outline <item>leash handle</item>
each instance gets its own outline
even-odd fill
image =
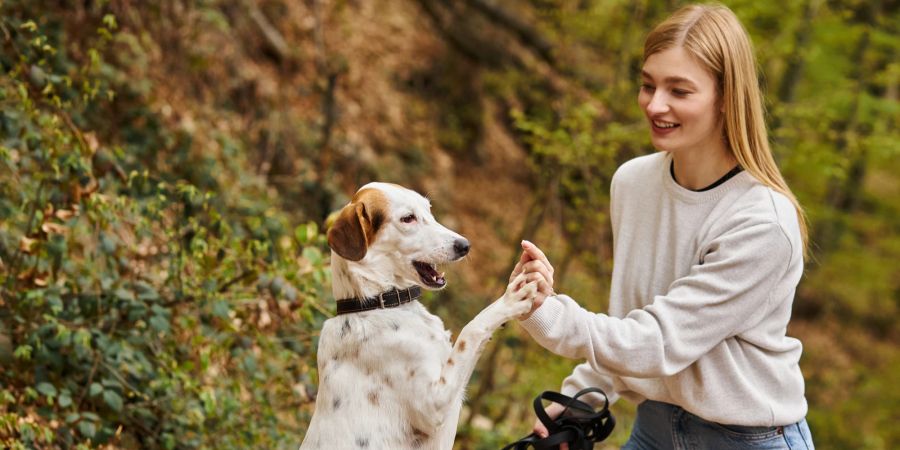
[[[609,409],[609,398],[601,389],[592,387],[581,390],[572,397],[567,396],[557,392],[546,391],[536,397],[533,403],[536,416],[548,430],[548,437],[542,439],[533,433],[503,448],[503,450],[527,450],[531,447],[535,450],[546,450],[557,449],[561,443],[569,443],[571,450],[591,450],[595,443],[603,440],[610,435],[615,425],[615,420]],[[587,393],[598,393],[604,396],[604,405],[599,411],[595,411],[593,407],[577,399]],[[550,418],[543,406],[542,400],[548,400],[566,407],[555,420]]]

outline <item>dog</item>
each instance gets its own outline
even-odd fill
[[[454,441],[465,389],[479,357],[494,331],[507,321],[527,313],[532,307],[537,287],[520,276],[510,282],[504,294],[483,310],[463,328],[453,345],[441,319],[429,313],[417,299],[422,289],[439,290],[446,286],[444,274],[438,271],[438,265],[462,259],[469,251],[469,241],[437,222],[430,211],[430,202],[418,193],[395,184],[371,183],[359,189],[349,204],[342,209],[327,234],[331,255],[332,284],[338,314],[323,323],[317,354],[319,385],[314,414],[300,448],[304,450],[332,449],[451,450]]]

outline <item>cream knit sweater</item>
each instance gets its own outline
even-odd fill
[[[708,192],[693,192],[678,185],[669,174],[670,154],[657,153],[625,162],[614,175],[611,190],[611,217],[614,241],[614,260],[609,315],[588,312],[566,295],[551,297],[527,320],[520,322],[533,338],[548,350],[566,357],[584,360],[564,382],[562,392],[571,395],[583,387],[600,386],[615,399],[620,395],[638,403],[648,399],[675,404],[707,420],[725,424],[753,426],[788,425],[805,417],[807,410],[803,380],[798,363],[803,348],[798,340],[785,336],[795,290],[803,271],[801,239],[796,212],[789,199],[765,186],[744,171]]]

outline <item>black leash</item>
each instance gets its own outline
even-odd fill
[[[592,450],[595,444],[602,441],[610,435],[615,425],[615,420],[609,409],[609,400],[605,393],[600,388],[587,388],[580,391],[571,397],[553,391],[546,391],[534,399],[534,409],[538,418],[548,431],[548,437],[540,438],[533,433],[518,441],[506,446],[501,450],[527,450],[531,447],[535,450],[553,450],[558,449],[560,444],[568,443],[570,450]],[[598,393],[604,396],[604,405],[599,411],[595,411],[593,407],[577,399],[581,396],[590,393]],[[563,405],[566,409],[554,420],[549,417],[543,405],[542,400],[548,400]]]

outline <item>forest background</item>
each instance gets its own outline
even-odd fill
[[[313,410],[317,380],[315,356],[318,329],[334,310],[323,231],[329,214],[343,206],[358,186],[373,179],[401,183],[430,196],[438,219],[472,239],[472,256],[448,269],[449,288],[423,300],[454,332],[501,293],[523,237],[539,243],[557,265],[557,286],[596,312],[606,309],[611,263],[608,211],[610,175],[626,159],[651,152],[646,126],[636,104],[644,34],[682,2],[653,0],[155,0],[0,0],[0,446],[7,448],[297,448]],[[900,447],[898,320],[900,316],[900,104],[900,9],[894,0],[726,1],[746,25],[756,45],[776,158],[812,222],[812,254],[797,294],[789,334],[803,340],[810,426],[821,449],[890,449]],[[487,349],[472,380],[458,435],[457,449],[495,449],[529,432],[531,399],[542,390],[555,389],[574,364],[539,348],[516,326],[507,326]],[[622,401],[612,407],[620,422],[604,449],[622,445],[632,425],[634,406]]]

